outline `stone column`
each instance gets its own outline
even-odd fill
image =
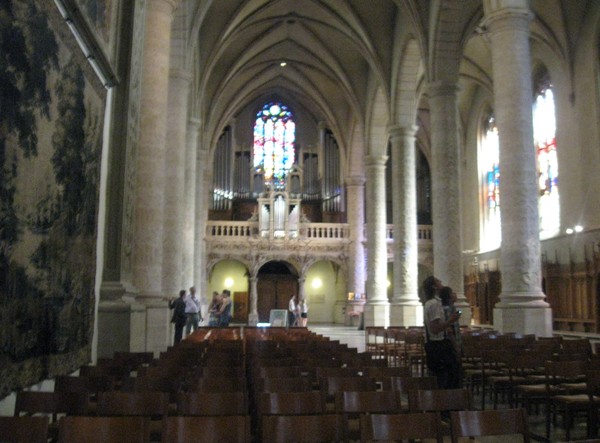
[[[208,216],[209,194],[208,187],[208,167],[209,157],[208,150],[199,148],[197,151],[196,164],[196,180],[195,184],[196,188],[195,197],[195,213],[194,218],[195,222],[194,245],[194,280],[199,290],[208,297],[210,296],[209,303],[212,297],[208,290],[206,267],[207,260],[206,255],[205,239],[206,223]]]
[[[346,178],[347,209],[347,218],[349,225],[349,234],[350,243],[348,246],[348,269],[347,292],[361,295],[366,293],[365,285],[366,277],[366,267],[364,238],[365,220],[364,198],[365,188],[365,178],[361,176],[354,176]],[[339,309],[335,308],[335,314],[339,313],[338,318],[333,317],[336,323],[345,323],[344,312],[350,312],[347,306],[347,297],[342,301],[335,301],[340,304]]]
[[[188,100],[191,78],[188,73],[180,69],[172,69],[170,75],[168,106],[168,116],[167,141],[165,145],[165,189],[163,237],[163,280],[162,284],[163,292],[169,296],[176,296],[181,289],[187,289],[193,285],[193,280],[183,280],[184,221],[187,214],[185,196],[187,148],[186,132],[187,126]]]
[[[386,215],[385,167],[387,159],[386,155],[374,156],[369,155],[366,159],[367,181],[366,186],[367,198],[367,301],[364,311],[364,326],[389,326],[389,302],[387,296],[387,266]]]
[[[432,166],[431,164],[434,273],[444,284],[453,288],[458,297],[457,305],[463,312],[460,324],[470,324],[471,311],[464,294],[464,280],[462,264],[462,225],[461,220],[462,212],[460,199],[461,173],[460,153],[458,131],[457,86],[453,83],[439,81],[431,83],[428,88],[430,108],[431,122]]]
[[[538,220],[538,199],[536,183],[536,162],[533,138],[532,107],[532,88],[529,34],[531,16],[526,2],[510,2],[509,7],[503,2],[485,1],[484,5],[491,37],[494,87],[495,115],[499,133],[501,182],[500,186],[502,223],[501,267],[502,289],[499,302],[494,309],[494,326],[502,332],[534,333],[539,336],[552,336],[552,314],[541,288],[541,256]]]
[[[185,183],[184,187],[185,209],[183,233],[183,282],[192,282],[196,286],[197,292],[204,305],[208,303],[206,299],[209,294],[200,291],[204,289],[195,278],[194,267],[195,232],[196,194],[196,164],[198,144],[198,132],[200,123],[199,119],[189,118],[187,124],[186,156],[185,171]]]
[[[303,275],[298,278],[298,299],[301,300],[305,300],[306,295],[305,292],[305,283],[306,277]]]
[[[393,297],[390,309],[390,324],[401,326],[419,326],[423,324],[423,307],[418,295],[418,254],[417,221],[416,167],[415,135],[418,128],[414,126],[408,128],[396,126],[390,128],[392,167],[392,191],[393,213],[394,245]]]
[[[141,82],[140,127],[136,164],[135,193],[135,213],[133,217],[132,281],[137,290],[136,299],[146,305],[146,328],[145,349],[156,353],[165,350],[170,338],[169,315],[162,291],[163,225],[164,221],[165,149],[168,107],[169,65],[171,25],[176,0],[148,0],[146,12]]]
[[[258,323],[257,298],[258,293],[257,288],[257,284],[258,280],[257,276],[253,276],[249,278],[250,286],[250,311],[248,319],[248,326],[256,326]]]

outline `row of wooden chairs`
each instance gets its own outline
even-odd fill
[[[147,417],[92,417],[70,416],[60,420],[58,441],[62,443],[105,443],[150,443],[150,423]],[[220,442],[251,443],[250,416],[216,417],[168,417],[162,420],[162,443],[215,443]],[[274,415],[265,417],[261,432],[261,441],[277,443],[299,442],[348,441],[342,416],[335,414],[307,415]],[[421,413],[386,414],[362,414],[359,418],[360,442],[385,441],[407,439],[433,439],[439,443],[443,442],[442,421],[438,413],[427,412]],[[525,442],[530,441],[524,409],[504,409],[483,411],[459,411],[450,413],[451,435],[452,442],[457,442],[459,438],[505,435],[521,435]],[[44,418],[36,417],[0,417],[0,441],[36,443],[47,442],[43,434]],[[37,438],[33,431],[34,427],[40,428]],[[16,439],[15,435],[24,436]]]

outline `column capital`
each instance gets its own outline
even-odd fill
[[[148,7],[154,10],[163,12],[172,15],[174,10],[176,9],[180,2],[180,0],[148,0]]]
[[[533,18],[532,12],[528,9],[524,7],[503,7],[505,8],[494,9],[490,8],[486,13],[484,21],[484,26],[488,27],[491,32],[502,32],[529,31],[530,24]]]
[[[427,91],[429,98],[440,97],[442,96],[455,97],[459,88],[457,84],[458,83],[441,80],[439,81],[433,81],[428,84]]]
[[[346,178],[346,185],[354,187],[358,186],[362,186],[366,183],[366,178],[363,176],[350,176]]]
[[[385,167],[388,157],[387,155],[367,155],[366,158],[366,162],[365,162],[367,167]]]
[[[387,132],[388,132],[392,140],[405,137],[414,137],[419,128],[417,125],[404,126],[398,125],[389,125],[387,128]]]

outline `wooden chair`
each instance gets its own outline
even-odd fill
[[[187,387],[187,391],[214,392],[246,392],[247,388],[246,377],[201,377],[190,382]]]
[[[177,394],[177,414],[188,416],[212,416],[235,415],[248,415],[248,402],[246,392],[226,392],[222,393],[202,392],[181,392]]]
[[[422,439],[435,439],[438,443],[442,443],[443,439],[440,425],[441,421],[439,413],[429,413],[376,414],[360,415],[360,426],[361,442],[392,441]]]
[[[263,442],[284,442],[289,443],[300,442],[304,443],[329,442],[333,441],[338,442],[346,441],[344,423],[342,415],[338,414],[315,414],[311,415],[269,415],[263,416],[261,433]]]
[[[47,443],[48,439],[48,435],[49,417],[20,417],[0,416],[0,441],[8,443]]]
[[[243,367],[239,366],[200,366],[202,377],[224,377],[241,378],[246,376],[245,371]]]
[[[323,400],[326,404],[334,402],[335,395],[337,392],[350,391],[376,391],[377,386],[374,378],[370,377],[362,377],[328,377],[320,379],[320,389],[323,396]]]
[[[89,397],[87,393],[83,392],[49,392],[27,391],[18,391],[15,402],[14,417],[25,416],[44,415],[49,417],[48,434],[51,439],[55,439],[58,433],[58,419],[65,415],[87,415],[89,411]]]
[[[93,400],[99,392],[103,392],[110,391],[115,389],[115,381],[113,377],[107,376],[74,376],[60,375],[55,378],[54,392],[87,392]]]
[[[600,370],[588,370],[586,374],[587,393],[589,401],[589,406],[587,427],[588,438],[596,438],[598,433],[598,417],[600,409]]]
[[[367,391],[363,392],[347,391],[335,393],[335,412],[343,415],[347,432],[347,437],[351,440],[357,440],[360,438],[358,418],[362,414],[374,414],[374,413],[387,414],[402,413],[400,393],[397,391]]]
[[[528,428],[526,411],[523,409],[501,409],[499,410],[473,411],[455,411],[450,413],[451,429],[451,438],[453,443],[458,443],[460,437],[465,437],[499,436],[502,435],[522,435],[524,443],[528,443],[530,439]]]
[[[280,378],[260,378],[255,381],[255,392],[302,392],[311,391],[313,387],[313,384],[310,378],[306,377],[284,377]]]
[[[163,420],[162,441],[164,443],[251,443],[250,416],[244,415],[236,415],[234,416],[205,416],[183,417],[168,417]]]
[[[471,393],[466,389],[439,389],[434,390],[412,390],[408,392],[409,412],[444,412],[460,410],[467,410],[471,409]]]
[[[437,378],[432,376],[420,377],[398,377],[394,376],[389,378],[389,389],[401,392],[403,395],[407,395],[410,390],[422,389],[427,390],[437,389]]]
[[[284,415],[307,414],[319,414],[325,412],[325,407],[320,393],[316,391],[308,392],[292,392],[260,393],[257,402],[257,409],[259,416],[266,415]]]
[[[60,418],[58,443],[146,443],[150,442],[150,431],[149,418],[143,417],[95,417],[72,416]]]
[[[100,416],[113,416],[117,415],[126,416],[146,416],[163,417],[167,415],[169,402],[168,394],[164,392],[122,392],[112,391],[99,394],[97,411]]]
[[[97,413],[101,416],[143,416],[151,418],[150,429],[151,437],[154,439],[159,438],[162,427],[160,421],[169,414],[169,394],[164,392],[122,392],[112,391],[110,392],[100,393],[98,397]]]

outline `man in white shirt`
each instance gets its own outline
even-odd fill
[[[194,332],[199,326],[201,320],[200,311],[200,300],[196,294],[196,290],[194,286],[189,288],[189,292],[185,298],[185,311],[187,319],[186,326],[186,336],[192,332],[192,327]]]
[[[457,359],[453,344],[448,335],[447,330],[454,323],[458,321],[459,315],[454,313],[446,320],[442,305],[438,293],[443,286],[440,280],[432,276],[426,279],[423,284],[426,301],[424,305],[424,321],[426,337],[425,349],[428,368],[433,375],[437,377],[438,384],[438,388],[443,389],[452,389],[460,387],[460,365]]]

